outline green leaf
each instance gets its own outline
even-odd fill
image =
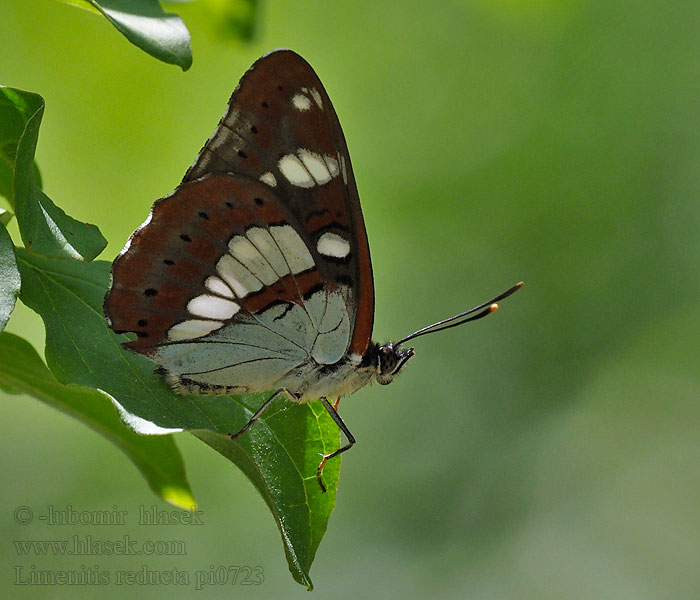
[[[244,41],[251,41],[255,34],[255,27],[259,11],[259,0],[199,0],[195,9],[205,15],[204,23],[213,27],[215,32],[223,38],[235,38]]]
[[[0,333],[4,329],[14,308],[17,296],[19,292],[21,282],[14,252],[14,246],[4,224],[0,223]]]
[[[329,461],[323,470],[323,478],[329,492],[321,495],[316,475],[321,453],[337,449],[340,440],[338,428],[320,402],[291,405],[280,399],[275,401],[251,429],[234,442],[227,437],[208,431],[194,431],[195,435],[240,468],[254,485],[268,506],[280,530],[290,572],[296,581],[312,590],[313,586],[309,573],[317,549],[326,530],[329,518],[334,506],[340,466],[340,461],[336,459]],[[249,408],[248,417],[258,407],[257,403]]]
[[[36,256],[18,248],[17,257],[22,280],[21,301],[41,315],[46,327],[46,358],[48,366],[60,381],[97,388],[108,393],[120,410],[123,419],[136,431],[147,433],[165,433],[184,429],[194,431],[198,437],[234,463],[246,474],[268,505],[280,529],[290,569],[296,580],[310,587],[309,570],[333,508],[339,472],[339,459],[332,459],[323,471],[328,493],[322,494],[315,477],[321,453],[331,452],[339,447],[340,431],[320,403],[294,404],[281,398],[276,399],[255,425],[234,442],[224,434],[239,430],[266,399],[267,393],[239,396],[176,396],[153,372],[155,365],[145,358],[121,348],[127,336],[117,336],[108,328],[102,312],[103,298],[108,286],[110,264],[102,261],[87,263]]]
[[[5,209],[1,208],[0,209],[0,223],[3,225],[7,226],[11,220],[13,216],[13,214],[9,211]]]
[[[89,0],[59,0],[60,2],[81,8],[89,12],[96,14],[101,14],[95,7],[93,7]]]
[[[13,203],[13,182],[15,170],[17,147],[20,138],[24,130],[25,123],[33,109],[30,103],[31,97],[27,98],[16,94],[16,90],[0,87],[0,195],[6,198],[8,202]]]
[[[9,194],[8,199],[14,209],[21,235],[26,247],[36,253],[51,256],[93,260],[107,244],[96,226],[80,222],[68,216],[47,197],[36,184],[36,170],[34,158],[40,125],[44,110],[44,99],[37,94],[0,86],[0,146],[2,153],[1,192]],[[12,182],[8,191],[8,179]]]
[[[179,16],[164,12],[157,0],[60,0],[91,11],[97,11],[106,17],[114,27],[132,43],[154,57],[166,63],[178,65],[184,70],[189,69],[192,63],[192,52],[189,32]]]
[[[106,395],[96,390],[60,384],[46,367],[32,346],[21,338],[4,331],[0,336],[0,389],[11,394],[27,394],[79,420],[118,446],[141,472],[154,492],[168,502],[186,509],[192,509],[195,504],[187,481],[181,456],[171,436],[145,436],[134,433],[121,422],[114,407]]]

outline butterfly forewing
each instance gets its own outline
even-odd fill
[[[312,68],[302,57],[289,50],[278,50],[259,59],[243,77],[231,98],[226,112],[219,125],[184,178],[187,182],[209,173],[233,173],[247,175],[268,185],[299,219],[304,237],[326,282],[337,282],[350,287],[355,306],[352,352],[364,354],[370,341],[374,311],[373,283],[368,243],[354,176],[346,143],[338,118],[324,87]]]
[[[269,389],[270,383],[297,390],[314,364],[333,364],[348,354],[362,355],[369,345],[373,318],[373,288],[368,244],[348,152],[338,120],[326,92],[310,66],[294,52],[282,50],[264,56],[244,76],[229,103],[226,114],[174,194],[155,203],[149,220],[136,231],[113,267],[113,284],[104,304],[113,330],[136,332],[137,338],[127,344],[134,350],[147,354],[163,367],[207,386],[229,386],[236,390]]]

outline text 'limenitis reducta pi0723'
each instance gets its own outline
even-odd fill
[[[112,267],[112,283],[103,307],[114,332],[135,332],[136,338],[124,345],[161,365],[158,370],[175,392],[193,394],[232,394],[270,391],[270,396],[233,439],[246,432],[279,394],[294,402],[320,400],[347,438],[346,444],[322,458],[316,473],[323,492],[322,472],[325,462],[350,448],[356,441],[336,411],[339,399],[374,381],[388,385],[414,355],[414,349],[402,345],[417,337],[482,318],[497,309],[497,302],[521,288],[522,282],[477,307],[414,332],[395,343],[378,344],[371,341],[374,313],[374,288],[368,241],[347,145],[332,103],[312,67],[291,50],[276,50],[260,58],[243,77],[230,100],[224,117],[173,194],[156,201],[146,222],[134,232]]]

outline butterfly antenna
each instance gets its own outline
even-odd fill
[[[525,282],[520,282],[504,292],[486,302],[483,303],[464,312],[422,328],[412,333],[395,344],[398,345],[410,340],[429,333],[433,333],[461,325],[468,322],[484,318],[498,309],[498,302],[506,298],[522,288]]]

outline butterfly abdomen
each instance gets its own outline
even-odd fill
[[[174,393],[182,395],[188,394],[201,395],[229,395],[238,393],[235,386],[221,386],[198,382],[182,377],[163,368],[159,368],[154,372],[162,377]]]

